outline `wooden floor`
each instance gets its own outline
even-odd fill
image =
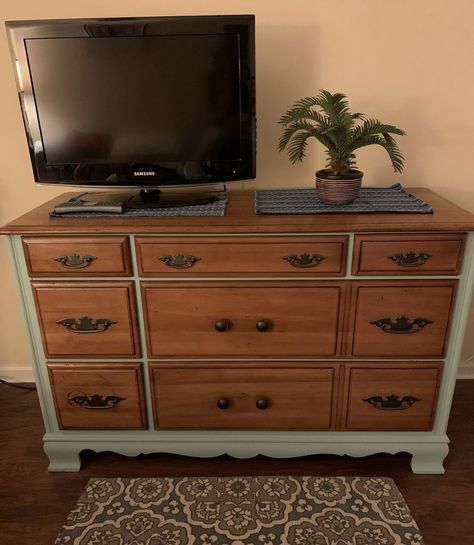
[[[83,454],[83,469],[78,473],[47,473],[47,459],[42,450],[41,440],[43,429],[36,393],[0,385],[0,473],[2,481],[0,488],[0,545],[52,545],[66,515],[72,507],[88,479],[92,477],[107,477],[226,475],[326,475],[369,476],[376,475],[392,477],[406,499],[428,545],[468,545],[474,543],[474,381],[458,381],[450,426],[448,433],[451,439],[451,452],[445,464],[447,471],[443,476],[412,475],[409,465],[410,458],[407,454],[391,455],[379,455],[358,459],[322,455],[293,459],[279,460],[260,457],[248,460],[237,460],[224,456],[212,459],[197,459],[172,455],[152,455],[129,458],[109,453],[97,454],[89,452]]]

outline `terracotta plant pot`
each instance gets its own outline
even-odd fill
[[[337,205],[344,204],[348,204],[354,201],[359,194],[363,175],[363,172],[356,170],[351,170],[346,174],[340,174],[336,175],[326,170],[320,170],[316,172],[316,190],[319,197],[324,203]]]

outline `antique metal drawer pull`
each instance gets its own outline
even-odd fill
[[[324,259],[327,259],[327,257],[317,254],[312,254],[304,253],[300,255],[291,254],[282,258],[289,262],[293,266],[299,268],[306,268],[315,267],[319,265]]]
[[[412,333],[420,331],[426,326],[434,323],[433,321],[422,317],[411,319],[405,316],[400,316],[394,319],[390,318],[383,318],[368,322],[378,327],[383,331],[389,333]]]
[[[178,255],[163,255],[158,257],[159,261],[160,260],[168,266],[172,268],[183,269],[192,267],[195,263],[201,260],[201,258],[191,255],[176,254]]]
[[[92,261],[97,259],[97,257],[90,255],[86,255],[82,256],[78,254],[72,254],[70,255],[66,255],[55,258],[57,262],[68,268],[77,269],[84,268],[90,265]]]
[[[393,394],[384,397],[380,396],[375,396],[362,400],[368,403],[377,409],[382,410],[402,410],[410,408],[414,403],[421,401],[421,399],[416,397],[410,396],[399,396]]]
[[[226,398],[222,398],[218,400],[216,404],[219,409],[224,410],[229,408],[231,403],[230,399]]]
[[[256,322],[256,327],[257,331],[261,332],[265,332],[271,328],[271,321],[266,319],[261,319]]]
[[[426,252],[417,253],[410,251],[406,253],[397,253],[387,257],[395,262],[398,266],[403,267],[417,267],[425,264],[428,259],[432,257],[432,255]]]
[[[76,395],[72,395],[68,396],[68,401],[82,408],[89,409],[109,409],[117,406],[120,401],[124,401],[126,398],[118,397],[120,396],[110,395],[106,396],[98,394],[89,395],[83,394]]]
[[[65,327],[69,331],[77,333],[96,333],[106,331],[111,325],[119,323],[118,322],[105,318],[94,319],[88,316],[85,316],[80,318],[66,318],[56,321],[56,323]]]
[[[266,399],[265,398],[261,398],[256,401],[256,407],[261,410],[265,410],[266,409],[270,406],[270,402]]]
[[[231,328],[232,324],[229,319],[217,319],[215,323],[215,327],[216,331],[220,332],[224,332],[229,330]]]

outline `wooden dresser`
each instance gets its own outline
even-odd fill
[[[413,470],[418,473],[442,473],[448,446],[446,431],[472,289],[474,254],[474,216],[426,189],[411,190],[435,209],[433,215],[385,214],[300,216],[255,216],[253,192],[232,192],[225,217],[173,218],[48,218],[48,212],[63,195],[2,228],[8,236],[31,341],[37,385],[46,429],[44,445],[52,471],[78,471],[82,449],[115,451],[129,456],[158,451],[208,457],[227,453],[238,458],[262,454],[279,458],[326,452],[359,456],[382,452],[411,452]]]

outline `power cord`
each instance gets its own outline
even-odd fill
[[[31,386],[27,386],[19,384],[14,384],[7,381],[3,379],[0,379],[0,383],[4,384],[11,387],[20,389],[29,390],[36,390],[36,386],[35,385]]]

